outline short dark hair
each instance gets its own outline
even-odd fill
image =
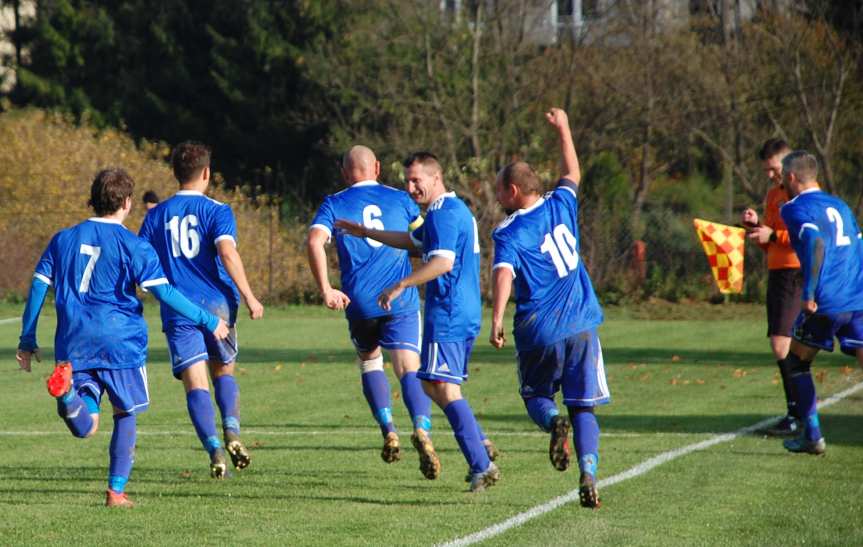
[[[154,190],[148,190],[143,194],[142,199],[143,203],[151,203],[158,204],[160,201],[159,197]]]
[[[503,184],[516,186],[524,194],[537,194],[541,193],[543,189],[543,185],[541,181],[529,164],[523,161],[516,161],[507,165],[500,171],[499,175]]]
[[[442,167],[436,155],[428,151],[416,151],[407,156],[403,162],[403,167],[407,169],[414,164],[417,163],[425,167],[431,167],[442,173]]]
[[[122,168],[109,168],[98,171],[91,185],[90,199],[88,203],[94,210],[97,216],[106,216],[114,213],[123,207],[126,199],[131,197],[134,189],[134,182],[131,176]]]
[[[796,150],[786,155],[782,160],[783,172],[793,173],[801,182],[809,182],[817,179],[818,171],[818,162],[816,157],[812,154],[804,150]]]
[[[758,159],[765,161],[775,156],[784,152],[790,152],[791,150],[790,146],[784,140],[777,138],[770,138],[764,142],[758,153]]]
[[[182,184],[190,181],[200,174],[203,169],[210,166],[211,152],[210,148],[201,143],[192,141],[186,141],[176,146],[173,150],[171,156],[171,161],[174,175],[178,182]]]

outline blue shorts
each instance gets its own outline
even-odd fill
[[[98,413],[102,395],[107,392],[110,401],[113,406],[129,414],[136,414],[146,411],[149,406],[149,397],[146,367],[121,369],[91,369],[80,371],[73,370],[72,384],[78,395],[84,398],[91,414]]]
[[[236,328],[231,326],[229,336],[224,340],[217,340],[211,331],[203,327],[187,325],[172,326],[165,332],[172,365],[172,373],[179,380],[183,371],[191,365],[203,360],[224,363],[231,363],[235,361],[238,353]]]
[[[422,380],[438,381],[459,384],[468,378],[468,364],[475,338],[457,342],[430,342],[423,344],[421,355],[421,364],[416,376]]]
[[[610,403],[610,394],[607,384],[601,347],[596,331],[592,329],[577,334],[551,345],[517,352],[520,393],[523,398],[540,397],[552,398],[562,387],[563,401],[568,406],[589,407]]]
[[[374,350],[379,346],[390,350],[410,350],[420,354],[421,334],[421,327],[420,312],[416,311],[397,315],[389,315],[371,318],[349,320],[348,323],[351,339],[357,351],[363,353],[368,353]]]
[[[832,352],[834,348],[834,337],[838,338],[841,351],[852,356],[856,355],[856,350],[863,347],[863,311],[857,311],[834,314],[823,314],[817,313],[809,315],[803,313],[799,314],[795,323],[793,334],[795,339],[806,345]]]

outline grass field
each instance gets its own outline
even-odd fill
[[[38,332],[46,359],[32,375],[18,371],[13,356],[21,323],[0,323],[0,511],[0,544],[142,544],[428,545],[452,540],[484,529],[577,488],[577,468],[560,474],[547,461],[547,438],[529,422],[517,392],[512,348],[496,353],[480,335],[465,392],[485,429],[501,450],[502,482],[485,493],[469,494],[463,481],[466,467],[441,412],[434,410],[434,433],[444,472],[437,482],[421,478],[413,451],[403,452],[403,461],[387,466],[379,458],[380,437],[364,401],[343,318],[320,308],[269,309],[264,321],[240,323],[243,437],[252,450],[253,466],[220,483],[208,478],[208,461],[188,420],[181,385],[171,377],[155,308],[147,307],[152,345],[149,372],[152,408],[140,417],[137,456],[128,491],[139,506],[130,511],[103,508],[111,419],[105,402],[102,429],[94,439],[80,440],[69,436],[43,386],[50,369],[54,310],[46,309]],[[568,504],[489,539],[490,545],[863,545],[863,390],[825,409],[821,417],[829,448],[825,458],[785,454],[779,441],[749,434],[679,458],[602,490],[603,507],[595,512]],[[600,333],[614,402],[598,412],[602,430],[600,478],[615,476],[657,455],[736,430],[782,412],[776,365],[770,358],[761,308],[750,305],[660,309],[662,317],[690,317],[677,320],[647,320],[641,312],[612,310]],[[822,354],[815,363],[816,384],[822,399],[863,381],[863,375],[849,357]],[[407,431],[410,423],[400,399],[394,405],[395,422]],[[21,307],[0,306],[0,319],[20,315]]]

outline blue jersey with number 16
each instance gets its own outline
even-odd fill
[[[788,228],[792,244],[803,266],[804,283],[808,283],[811,278],[805,264],[810,263],[809,256],[812,252],[803,240],[814,235],[820,237],[824,243],[824,256],[817,285],[814,289],[814,297],[819,313],[830,314],[854,311],[863,311],[863,243],[856,219],[847,204],[838,198],[819,190],[811,190],[801,193],[782,207],[781,215]]]
[[[224,268],[217,252],[216,244],[226,239],[236,244],[238,229],[230,206],[207,197],[200,192],[190,191],[180,191],[149,211],[138,235],[150,242],[158,254],[164,270],[171,284],[193,303],[223,319],[231,326],[235,324],[239,298],[236,287]],[[175,326],[194,324],[162,303],[161,308],[163,330]]]
[[[517,350],[523,351],[553,344],[580,332],[591,329],[602,323],[603,316],[585,266],[579,255],[579,246],[577,185],[567,179],[562,179],[555,190],[547,194],[529,208],[517,211],[501,223],[493,234],[495,249],[494,269],[505,268],[512,271],[517,305],[514,324],[514,334]]]
[[[145,365],[147,354],[147,327],[142,315],[142,306],[136,295],[135,284],[145,288],[168,283],[153,248],[117,221],[101,218],[92,219],[62,231],[54,236],[35,269],[35,277],[54,287],[57,322],[55,337],[55,360],[72,362],[73,370],[138,368]]]
[[[373,229],[393,231],[406,231],[422,222],[419,208],[406,192],[370,180],[357,182],[350,187],[326,198],[313,219],[310,229],[320,229],[335,237],[341,275],[341,289],[351,300],[346,312],[347,319],[363,319],[418,311],[418,293],[415,287],[407,289],[393,302],[391,311],[385,311],[377,304],[377,298],[383,290],[411,273],[411,265],[407,251],[386,246],[379,242],[368,238],[355,238],[334,230],[334,224],[337,219],[351,220]]]

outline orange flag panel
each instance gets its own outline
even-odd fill
[[[743,288],[745,229],[699,219],[693,219],[695,229],[708,260],[711,270],[720,292],[724,294],[742,292]]]

